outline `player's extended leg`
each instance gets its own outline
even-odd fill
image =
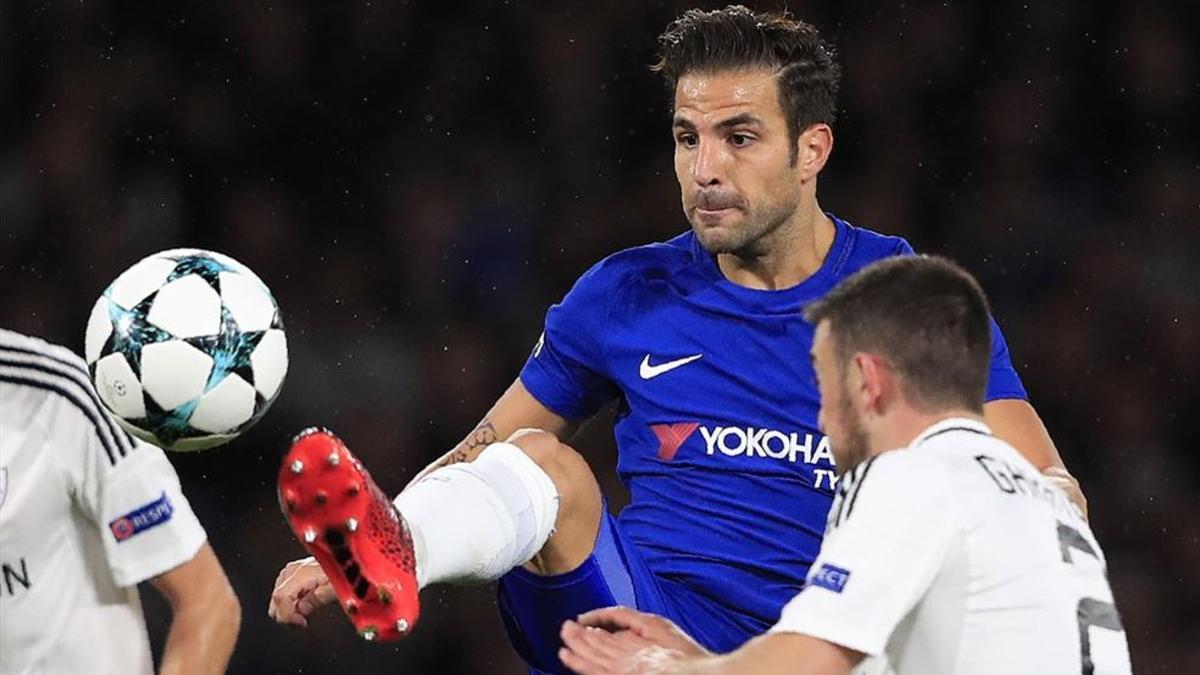
[[[540,430],[519,430],[505,442],[490,445],[472,462],[447,466],[433,472],[401,493],[394,501],[402,516],[413,527],[421,586],[444,581],[471,582],[493,581],[521,564],[537,574],[556,574],[576,567],[590,554],[599,524],[602,502],[599,487],[585,460],[578,453],[551,434]]]
[[[278,478],[279,503],[295,535],[324,570],[341,606],[364,639],[394,640],[410,632],[420,614],[413,542],[410,529],[361,464],[335,435],[323,429],[313,428],[297,435],[284,459]]]
[[[592,554],[604,506],[600,487],[586,460],[570,446],[561,442],[553,435],[540,430],[520,430],[507,440],[519,447],[553,480],[559,494],[556,524],[549,537],[533,558],[524,564],[524,568],[542,576],[558,575],[574,570]]]
[[[599,527],[602,505],[599,488],[585,461],[575,451],[544,431],[526,430],[485,449],[473,462],[441,467],[404,491],[396,500],[394,512],[366,471],[336,437],[322,430],[300,434],[286,457],[280,473],[280,498],[292,528],[329,577],[340,602],[364,637],[387,640],[401,637],[413,627],[418,613],[416,590],[437,582],[471,583],[494,580],[523,563],[535,574],[555,574],[575,568],[590,555]],[[351,495],[349,486],[361,486],[361,491]]]

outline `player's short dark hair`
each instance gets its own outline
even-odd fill
[[[794,154],[796,140],[802,131],[817,123],[833,124],[836,116],[836,102],[840,73],[834,49],[824,41],[813,25],[794,19],[786,10],[779,12],[755,12],[742,5],[730,5],[722,9],[707,11],[692,8],[671,23],[659,38],[658,60],[650,69],[663,74],[672,97],[679,79],[689,73],[706,73],[749,68],[767,68],[777,72],[778,98],[786,117]]]
[[[878,261],[848,277],[823,298],[807,306],[803,315],[815,326],[828,319],[835,350],[844,367],[855,353],[864,352],[885,357],[900,375],[906,397],[914,404],[929,411],[961,408],[981,413],[991,358],[991,331],[987,298],[975,278],[953,262],[937,256],[901,256]]]

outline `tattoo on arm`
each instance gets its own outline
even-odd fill
[[[464,443],[464,449],[469,451],[482,446],[486,446],[497,441],[498,439],[495,427],[489,419],[485,418],[476,428],[468,439]]]
[[[439,468],[453,464],[465,462],[478,454],[478,450],[498,440],[496,429],[489,419],[485,418],[471,433],[468,437],[438,462],[435,466]]]

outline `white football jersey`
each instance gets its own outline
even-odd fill
[[[970,419],[948,419],[933,425],[905,448],[879,454],[843,476],[829,518],[821,551],[809,574],[805,589],[786,605],[773,631],[807,634],[873,656],[885,655],[897,675],[1004,675],[1034,673],[1101,675],[1132,673],[1127,643],[1108,582],[1104,554],[1077,508],[1012,447],[994,437],[986,426]]]
[[[67,673],[130,674],[153,673],[153,663],[136,584],[168,571],[194,558],[206,536],[182,493],[176,473],[160,449],[132,438],[113,422],[98,402],[82,360],[66,349],[0,329],[0,647],[0,674]]]

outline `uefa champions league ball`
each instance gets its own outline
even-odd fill
[[[259,420],[279,393],[288,365],[287,345],[279,310],[268,288],[251,270],[226,255],[198,249],[175,249],[151,255],[125,271],[105,290],[93,308],[86,330],[85,357],[101,401],[127,431],[144,440],[170,450],[200,450],[227,442]]]

